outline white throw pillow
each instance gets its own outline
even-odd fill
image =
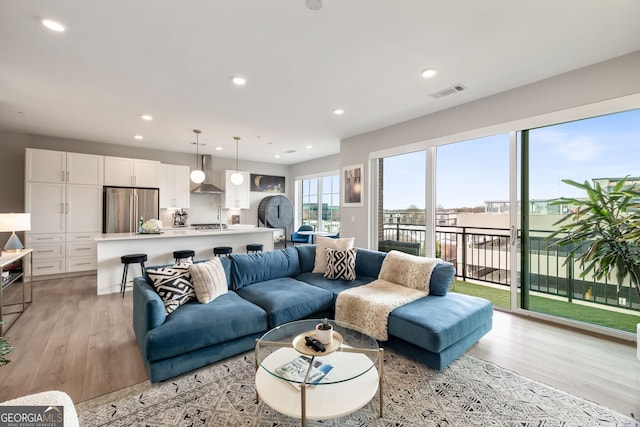
[[[210,302],[219,296],[228,293],[228,286],[225,271],[219,258],[215,258],[205,262],[192,264],[190,268],[191,278],[197,299],[200,303],[205,304]]]
[[[354,238],[340,238],[336,239],[323,237],[316,237],[316,253],[313,273],[326,273],[327,261],[326,248],[341,250],[345,250],[353,248],[354,242]]]

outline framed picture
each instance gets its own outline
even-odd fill
[[[255,174],[250,174],[250,191],[259,192],[281,193],[285,193],[285,177],[279,176],[274,176]]]
[[[364,190],[363,185],[363,164],[342,167],[342,185],[341,206],[352,207],[364,206],[363,194]]]

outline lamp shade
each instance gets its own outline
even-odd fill
[[[30,213],[5,213],[0,215],[0,232],[26,231],[31,229],[30,221]]]
[[[23,249],[24,247],[18,237],[16,236],[15,231],[23,231],[30,230],[30,213],[9,213],[5,214],[0,214],[0,232],[13,232],[4,247],[7,251]]]

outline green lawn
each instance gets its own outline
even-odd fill
[[[598,325],[629,332],[636,333],[636,324],[640,322],[640,313],[637,315],[617,312],[592,306],[586,306],[539,296],[530,295],[530,310],[538,312]],[[450,291],[484,298],[489,300],[497,307],[508,309],[510,297],[508,289],[501,289],[455,280]]]

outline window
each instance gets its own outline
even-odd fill
[[[316,231],[324,232],[334,234],[339,232],[340,226],[340,190],[339,173],[310,178],[301,179],[297,181],[300,189],[299,200],[297,207],[299,213],[298,218],[299,225],[305,224],[312,225]]]

